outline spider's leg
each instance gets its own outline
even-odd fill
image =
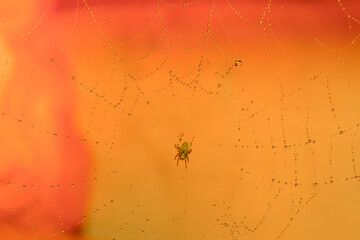
[[[189,155],[192,151],[192,150],[191,148],[188,153]]]
[[[186,159],[189,163],[189,157],[187,155]]]
[[[194,140],[194,134],[190,143],[190,147],[191,147]]]
[[[181,158],[177,158],[177,165],[178,167],[179,159]]]
[[[175,161],[178,156],[177,153],[174,158]]]
[[[185,169],[187,169],[187,157],[185,160]]]

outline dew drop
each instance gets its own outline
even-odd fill
[[[236,67],[240,67],[242,65],[242,61],[240,59],[236,59],[235,61],[235,65]]]

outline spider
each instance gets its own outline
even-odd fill
[[[189,143],[187,142],[183,142],[180,147],[179,144],[175,144],[175,148],[177,149],[177,154],[175,156],[174,160],[178,159],[177,160],[177,167],[180,159],[185,161],[185,168],[187,168],[187,162],[189,162],[189,156],[188,156],[191,152],[192,151],[191,147],[192,143],[191,142],[189,146]]]

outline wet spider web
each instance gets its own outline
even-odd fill
[[[12,65],[13,57],[1,57],[0,76],[4,81],[9,78],[15,82],[5,89],[2,108],[1,124],[12,131],[8,144],[10,152],[16,152],[19,178],[1,178],[1,194],[25,198],[24,202],[4,202],[0,220],[18,229],[24,218],[34,239],[40,238],[44,217],[36,218],[37,204],[34,200],[41,196],[47,203],[46,208],[53,209],[47,217],[56,219],[46,238],[65,239],[75,225],[86,239],[249,239],[357,239],[360,234],[356,221],[359,211],[356,205],[360,197],[359,181],[359,84],[357,80],[359,73],[359,4],[354,1],[320,1],[302,3],[295,1],[114,1],[77,0],[58,1],[51,0],[42,3],[30,26],[21,31],[7,19],[2,19],[5,30],[16,36],[13,41],[5,40],[6,45],[19,49],[20,66]],[[181,164],[176,168],[174,143],[191,140],[193,149],[187,171]],[[13,67],[18,73],[13,78],[8,76]],[[75,219],[68,216],[71,211],[77,212]],[[328,24],[333,24],[333,29],[327,30]],[[329,10],[327,14],[322,13],[324,7]],[[17,232],[14,239],[22,239]],[[34,175],[45,176],[38,180]],[[4,154],[3,159],[12,157]]]

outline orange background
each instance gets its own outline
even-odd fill
[[[166,1],[44,0],[0,2],[0,4],[0,173],[0,239],[288,239],[360,239],[359,213],[360,130],[359,33],[360,4],[356,0],[323,1]],[[187,170],[182,161],[176,167],[174,143],[192,142],[192,152]],[[235,66],[236,59],[241,60],[241,66]]]

